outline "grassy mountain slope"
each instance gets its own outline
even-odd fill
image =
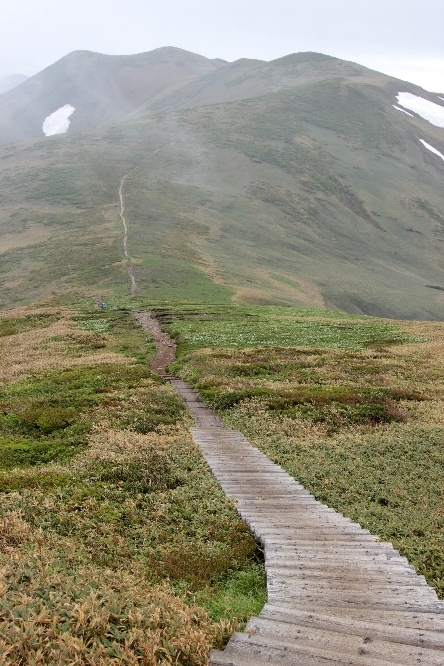
[[[99,126],[121,120],[140,117],[150,113],[162,112],[208,105],[254,97],[337,76],[356,78],[371,75],[371,71],[358,65],[325,55],[314,53],[293,54],[270,62],[248,59],[243,59],[230,63],[220,60],[212,60],[174,47],[165,47],[150,52],[128,56],[111,56],[85,51],[72,52],[32,78],[18,89],[0,97],[0,144],[43,135],[42,125],[46,116],[68,103],[75,107],[69,131]]]
[[[228,63],[214,71],[203,74],[170,93],[169,92],[157,100],[149,101],[144,108],[146,112],[175,110],[241,100],[287,89],[297,86],[329,79],[338,76],[355,78],[364,76],[371,72],[360,65],[322,54],[310,52],[303,52],[289,55],[269,62],[247,59],[240,59],[232,63]]]
[[[74,51],[31,78],[17,89],[12,90],[0,97],[0,142],[4,143],[43,135],[42,125],[45,118],[59,108],[69,103],[76,109],[71,119],[71,130],[97,126],[119,120],[149,99],[153,101],[159,96],[196,76],[217,69],[218,65],[204,57],[174,48],[162,48],[146,53],[128,56],[111,56],[85,51]]]
[[[188,431],[191,419],[172,388],[146,369],[155,349],[129,308],[95,310],[90,299],[81,299],[67,307],[58,303],[34,305],[0,313],[0,564],[1,611],[0,636],[4,666],[22,663],[137,663],[158,664],[167,656],[181,666],[206,666],[210,647],[222,647],[233,632],[260,610],[266,598],[264,567],[254,541],[217,484]],[[283,307],[195,305],[155,306],[158,315],[178,342],[178,359],[171,369],[193,383],[210,406],[322,500],[395,545],[444,597],[442,484],[443,456],[443,325],[429,322],[389,322],[335,312]],[[131,308],[150,306],[142,300]]]
[[[415,86],[369,71],[360,76],[330,78],[252,99],[151,116],[106,127],[2,147],[0,154],[0,230],[3,253],[0,271],[2,305],[58,293],[128,291],[128,278],[123,250],[118,190],[121,178],[128,173],[123,192],[129,232],[128,245],[140,295],[204,301],[266,303],[326,306],[353,312],[401,318],[443,319],[444,281],[442,250],[444,226],[443,161],[422,147],[419,137],[444,152],[443,132],[419,117],[410,117],[392,108],[397,91],[404,90],[428,96]]]
[[[220,646],[253,614],[259,612],[266,598],[264,568],[254,540],[235,512],[233,504],[223,494],[188,431],[191,420],[175,391],[146,368],[155,350],[128,310],[96,311],[90,303],[76,303],[76,313],[62,307],[36,305],[0,313],[0,557],[0,652],[2,665],[35,664],[147,664],[174,663],[186,666],[205,666],[210,647]]]

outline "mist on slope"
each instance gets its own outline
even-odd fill
[[[27,75],[17,74],[9,75],[0,77],[0,94],[11,90],[19,85],[28,79]]]

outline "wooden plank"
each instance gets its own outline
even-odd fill
[[[260,637],[272,637],[277,641],[288,642],[289,640],[312,647],[322,646],[322,648],[338,652],[349,652],[353,655],[361,655],[364,650],[366,658],[370,658],[394,661],[401,661],[408,656],[412,663],[427,664],[427,666],[442,666],[443,656],[441,650],[413,645],[406,651],[405,644],[385,640],[377,636],[369,636],[367,632],[355,633],[343,632],[340,627],[334,629],[323,627],[314,627],[273,620],[269,620],[258,617],[251,619],[246,628],[247,634],[253,634]]]
[[[283,666],[293,666],[299,664],[306,666],[318,666],[322,664],[335,664],[335,666],[349,666],[353,663],[357,666],[392,666],[396,664],[406,666],[412,663],[406,654],[402,661],[376,658],[370,657],[367,653],[366,647],[362,646],[360,654],[353,654],[345,649],[337,651],[330,647],[324,648],[319,646],[313,647],[307,645],[299,644],[295,641],[277,639],[255,635],[235,633],[229,643],[226,652],[229,657],[236,653],[240,655],[244,654],[247,656],[253,653],[256,658],[272,664],[279,664]],[[406,651],[410,651],[415,648],[409,646]]]
[[[355,633],[365,637],[378,637],[391,641],[429,647],[444,652],[444,616],[441,621],[438,616],[430,616],[426,614],[416,614],[401,612],[378,612],[372,615],[373,611],[366,609],[349,611],[342,609],[341,614],[324,612],[321,613],[299,609],[287,609],[267,603],[261,612],[260,618],[275,620],[296,625],[311,626],[321,628],[327,628],[345,633]]]
[[[345,608],[354,612],[363,609],[377,611],[382,619],[381,613],[403,611],[409,613],[416,614],[425,613],[442,615],[442,602],[438,601],[434,602],[426,602],[413,598],[407,601],[397,600],[386,602],[367,598],[364,593],[360,597],[357,595],[347,595],[347,598],[339,599],[333,595],[328,596],[312,595],[314,594],[304,596],[300,595],[282,596],[278,598],[269,599],[270,602],[283,608],[289,609],[298,608],[306,610],[309,609],[314,611],[323,612],[328,608],[333,609],[335,614],[342,614]]]
[[[324,598],[331,598],[337,600],[344,600],[363,598],[367,601],[373,599],[379,603],[382,599],[384,603],[392,604],[402,600],[410,603],[412,599],[425,603],[438,601],[435,591],[428,587],[412,585],[380,584],[368,581],[366,585],[362,585],[362,581],[353,581],[342,579],[314,579],[299,579],[295,578],[283,579],[277,579],[267,571],[267,586],[269,600],[277,599],[283,596],[287,600],[291,597],[301,599],[313,595]]]
[[[281,574],[287,580],[294,578],[299,578],[303,580],[323,580],[327,579],[332,580],[336,579],[341,580],[360,581],[360,584],[364,586],[368,583],[375,583],[383,581],[388,585],[418,585],[427,586],[427,582],[424,576],[417,576],[414,572],[410,572],[404,569],[401,572],[395,569],[394,572],[380,571],[366,571],[357,566],[355,571],[350,567],[336,570],[331,567],[307,568],[306,566],[300,567],[270,567],[266,566],[267,572],[271,571],[277,580]]]
[[[251,619],[246,633],[233,636],[224,652],[212,651],[209,659],[214,666],[262,666],[278,663],[284,666],[329,666],[373,666],[423,664],[429,666],[442,666],[444,662],[444,603],[437,600],[435,592],[390,543],[385,543],[338,512],[322,504],[296,480],[252,446],[242,434],[223,427],[221,422],[202,402],[195,391],[182,380],[172,380],[173,384],[185,400],[197,423],[191,432],[224,492],[236,501],[238,512],[264,548],[269,599],[259,617]]]

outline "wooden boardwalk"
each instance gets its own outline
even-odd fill
[[[264,549],[268,591],[268,601],[259,616],[250,620],[244,633],[235,633],[224,651],[211,651],[210,661],[213,666],[263,666],[267,664],[317,666],[383,666],[424,664],[432,666],[444,666],[444,602],[438,600],[435,592],[391,544],[382,542],[355,523],[319,502],[296,481],[253,446],[238,432],[225,428],[220,420],[204,406],[195,392],[186,382],[167,376],[185,400],[195,419],[192,433],[221,487],[228,496],[236,499],[239,513]]]

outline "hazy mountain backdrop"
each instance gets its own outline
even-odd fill
[[[314,53],[298,53],[270,62],[243,60],[232,63],[208,59],[172,47],[134,56],[110,56],[76,51],[0,97],[0,298],[2,306],[55,294],[128,292],[128,276],[122,241],[119,196],[120,179],[127,173],[123,191],[129,250],[139,293],[161,298],[311,305],[397,318],[444,319],[444,159],[423,145],[420,139],[444,155],[444,130],[415,113],[396,110],[398,92],[408,92],[444,107],[443,97],[352,63]],[[67,103],[73,107],[68,133],[44,138],[42,125],[46,117]]]
[[[175,48],[168,47],[132,56],[110,56],[84,51],[73,52],[33,77],[23,86],[0,99],[0,142],[4,143],[42,135],[42,124],[46,116],[68,103],[76,109],[71,122],[72,130],[94,127],[116,121],[145,116],[149,113],[163,112],[254,97],[337,76],[359,76],[368,70],[355,64],[317,54],[297,54],[268,63],[263,61],[244,59],[231,63],[220,60],[213,60]]]
[[[25,75],[17,74],[15,75],[9,75],[0,77],[0,94],[1,94],[10,90],[21,84],[29,78]]]

